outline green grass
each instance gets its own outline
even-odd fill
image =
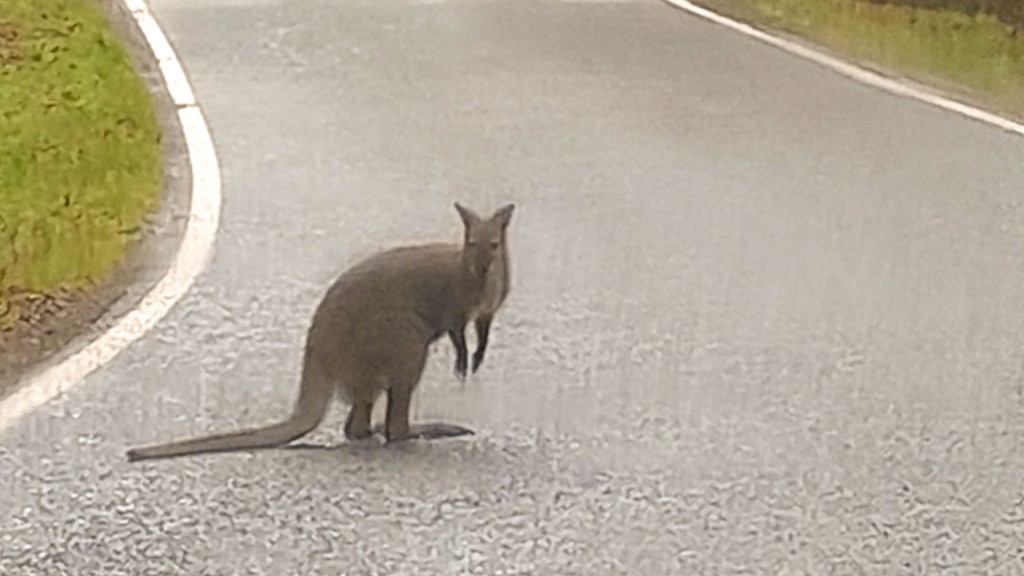
[[[1,0],[0,5],[0,315],[4,312],[3,302],[17,292],[45,294],[61,289],[82,289],[104,279],[120,261],[140,229],[143,219],[157,207],[162,183],[162,167],[158,125],[149,95],[98,6],[91,0]]]
[[[698,0],[703,3],[749,21],[804,37],[821,45],[859,60],[873,62],[922,82],[938,84],[942,87],[981,100],[995,108],[1024,118],[1024,34],[1014,35],[1010,27],[991,16],[980,14],[972,15],[950,10],[933,10],[864,2],[857,0]]]

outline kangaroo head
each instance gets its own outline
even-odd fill
[[[474,212],[456,202],[455,206],[465,226],[464,236],[463,257],[465,262],[473,274],[479,278],[485,277],[495,260],[503,257],[503,246],[505,239],[505,233],[514,209],[514,204],[509,204],[499,209],[489,219],[484,219]]]

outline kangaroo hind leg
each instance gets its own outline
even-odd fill
[[[412,394],[417,386],[425,365],[427,349],[423,348],[416,357],[392,366],[387,389],[387,406],[385,422],[385,436],[389,444],[417,438],[432,439],[453,437],[473,434],[472,430],[454,424],[436,423],[411,424],[409,411]]]
[[[347,418],[344,427],[344,432],[347,439],[351,441],[362,440],[370,437],[373,433],[371,426],[371,419],[373,406],[373,402],[358,401],[354,401]]]
[[[388,399],[385,426],[385,435],[389,444],[414,439],[435,439],[455,437],[475,434],[472,430],[458,425],[441,422],[410,424],[409,411],[412,387],[407,385],[391,386],[388,392]]]

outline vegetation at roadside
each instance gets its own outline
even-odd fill
[[[954,10],[973,15],[979,13],[991,14],[1017,31],[1024,30],[1024,3],[1019,0],[867,0],[873,3],[898,5],[929,9],[941,9]]]
[[[697,0],[702,3],[748,21],[798,35],[859,60],[873,62],[919,81],[938,85],[1019,117],[1024,117],[1024,32],[1024,0]]]
[[[139,232],[145,217],[157,207],[163,182],[159,130],[150,96],[95,0],[3,0],[0,4],[0,327],[11,325],[17,314],[11,303],[17,294],[49,294],[61,289],[85,289],[109,276]]]

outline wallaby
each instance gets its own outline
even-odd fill
[[[509,291],[508,256],[505,240],[514,205],[508,204],[486,219],[455,202],[465,229],[462,244],[433,244],[394,248],[371,256],[341,274],[329,288],[314,313],[306,339],[299,395],[290,418],[275,425],[128,450],[129,461],[205,453],[280,447],[312,431],[321,421],[335,392],[351,406],[343,431],[349,440],[369,438],[378,428],[370,428],[373,405],[382,393],[388,393],[384,433],[388,444],[413,438],[441,438],[474,434],[469,428],[441,423],[410,425],[409,415],[411,396],[421,377],[430,343],[447,333],[457,348],[457,371],[464,374],[467,354],[464,331],[469,320],[475,320],[480,341],[474,356],[474,370],[482,361],[491,319]]]

